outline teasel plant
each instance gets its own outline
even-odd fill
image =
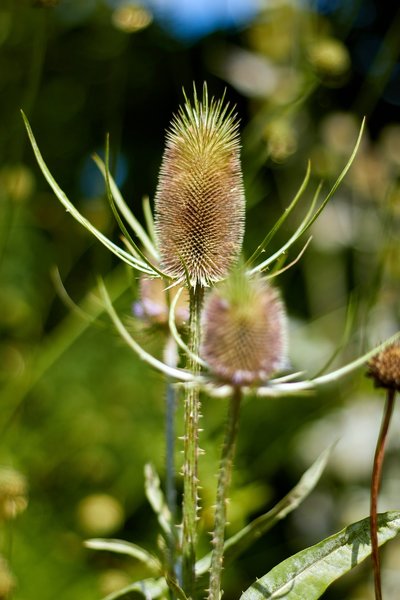
[[[225,540],[226,504],[232,468],[241,397],[275,397],[311,393],[323,385],[334,382],[362,365],[385,346],[381,345],[346,365],[328,373],[309,379],[303,373],[281,372],[286,366],[286,316],[282,301],[270,281],[299,260],[310,242],[308,237],[297,257],[285,264],[289,252],[297,241],[307,233],[341,183],[356,156],[364,127],[363,122],[351,156],[330,191],[321,200],[322,184],[317,187],[304,217],[295,231],[281,247],[264,258],[272,240],[305,193],[310,182],[310,163],[296,195],[248,260],[240,259],[244,230],[245,201],[240,162],[240,145],[237,116],[224,100],[210,99],[205,84],[201,100],[194,89],[192,101],[186,96],[168,131],[155,198],[155,215],[153,219],[148,198],[143,203],[146,229],[130,210],[109,171],[109,152],[107,139],[105,160],[93,157],[104,178],[107,197],[121,231],[123,246],[116,244],[90,223],[76,208],[54,179],[42,156],[27,118],[23,116],[30,141],[40,169],[64,208],[108,249],[143,278],[160,282],[167,297],[169,334],[187,363],[184,367],[156,358],[143,347],[117,314],[103,281],[99,282],[100,297],[117,331],[137,356],[183,389],[184,407],[182,520],[177,549],[172,560],[163,560],[134,544],[118,540],[88,540],[87,547],[124,553],[145,563],[154,575],[151,579],[137,582],[106,598],[112,600],[136,590],[148,597],[194,598],[209,573],[208,600],[220,600],[222,567],[246,549],[256,539],[297,506],[316,484],[328,459],[328,450],[309,468],[292,491],[272,509],[251,523],[232,538]],[[365,520],[357,523],[282,563],[242,594],[243,600],[269,598],[318,598],[332,581],[370,554],[369,541],[364,540]],[[198,475],[201,393],[209,397],[229,398],[230,404],[218,478],[212,551],[200,559],[196,556],[199,513],[199,484]],[[153,469],[146,468],[146,492],[167,540],[176,539],[177,527],[162,493],[159,480]],[[400,512],[382,518],[378,530],[379,544],[391,539],[400,527]],[[187,336],[182,336],[176,321],[176,309],[183,292],[189,297],[189,320]],[[357,535],[361,539],[355,561],[352,545]],[[310,580],[313,584],[313,596],[309,590]],[[329,569],[336,560],[336,570]],[[385,343],[396,341],[397,335]]]
[[[386,346],[378,353],[371,358],[368,362],[367,376],[373,379],[375,386],[386,390],[386,400],[384,412],[375,452],[371,482],[370,515],[370,524],[375,595],[375,600],[382,600],[382,592],[380,563],[378,537],[377,505],[386,443],[391,419],[393,412],[395,400],[395,393],[400,391],[400,342],[395,342]]]

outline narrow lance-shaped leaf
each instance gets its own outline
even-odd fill
[[[338,533],[292,556],[279,564],[266,575],[257,581],[241,595],[240,600],[298,600],[302,599],[317,600],[332,583],[360,563],[371,554],[369,517],[347,527]],[[379,515],[378,526],[378,538],[380,546],[397,535],[400,529],[400,511],[394,511]]]
[[[135,544],[121,540],[113,539],[94,538],[85,541],[84,544],[89,549],[105,551],[126,555],[136,559],[144,564],[156,574],[160,576],[162,569],[161,564],[158,558],[143,548]]]
[[[291,512],[296,509],[303,500],[308,496],[319,480],[326,466],[333,448],[333,445],[326,449],[303,475],[298,482],[285,497],[280,500],[273,508],[250,523],[236,534],[227,540],[224,547],[224,563],[229,564],[238,556],[254,543],[258,539],[268,531],[280,520],[284,518]],[[209,567],[211,554],[208,554],[196,564],[196,572],[199,574],[205,573]]]
[[[135,582],[123,588],[104,597],[103,600],[116,600],[122,598],[126,598],[127,600],[132,597],[132,592],[141,593],[146,600],[152,600],[165,595],[167,591],[167,584],[165,578],[160,578],[158,579],[147,579]]]
[[[160,479],[152,464],[145,464],[145,488],[146,496],[150,504],[157,516],[160,525],[164,532],[171,536],[172,532],[171,514],[160,486]]]

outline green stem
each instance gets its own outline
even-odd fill
[[[175,524],[176,520],[177,508],[176,474],[175,469],[175,422],[176,400],[176,392],[173,382],[167,378],[166,387],[165,435],[166,445],[166,499],[171,518],[171,523]],[[168,564],[170,573],[177,577],[175,560],[176,556],[177,538],[175,529],[173,527],[168,540]],[[178,355],[175,340],[169,335],[164,350],[164,361],[168,366],[177,367]]]
[[[223,559],[224,541],[226,521],[226,514],[227,496],[231,479],[232,468],[239,422],[239,416],[241,396],[241,389],[236,387],[230,402],[229,412],[222,452],[218,479],[214,529],[212,542],[214,547],[212,552],[210,572],[209,600],[220,600],[221,592],[221,578],[223,566]]]
[[[182,557],[183,589],[188,597],[193,597],[195,577],[196,545],[197,539],[198,485],[198,463],[199,447],[198,443],[199,433],[200,405],[199,388],[193,384],[188,384],[185,391],[184,414],[185,427],[184,438],[183,492],[183,508]],[[190,289],[189,349],[195,356],[199,354],[201,332],[200,330],[201,312],[204,290],[200,285]],[[187,368],[195,375],[199,373],[200,368],[198,363],[189,356],[187,364]]]
[[[374,575],[375,597],[376,600],[382,600],[381,580],[378,536],[377,532],[378,528],[377,523],[377,504],[380,485],[384,454],[388,431],[394,405],[395,393],[395,389],[388,389],[385,410],[377,443],[375,452],[372,476],[371,485],[370,518],[370,527],[372,554],[372,558]]]

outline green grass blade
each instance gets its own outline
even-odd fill
[[[240,600],[297,600],[302,599],[317,600],[332,583],[360,563],[371,554],[369,517],[347,527],[338,533],[290,557],[278,565],[266,575],[258,580],[240,596]],[[380,546],[396,536],[400,529],[400,511],[394,511],[379,515],[378,524],[378,540]]]

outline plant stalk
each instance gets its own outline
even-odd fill
[[[176,577],[177,576],[176,569],[176,554],[177,540],[176,531],[173,529],[176,522],[177,508],[176,474],[175,465],[175,422],[176,400],[176,392],[172,381],[168,379],[166,385],[165,435],[166,453],[166,498],[171,520],[171,534],[168,540],[168,563],[170,572]],[[178,362],[178,354],[175,341],[170,335],[164,349],[164,362],[170,366],[176,367]]]
[[[241,391],[240,387],[236,387],[230,400],[229,411],[222,451],[218,478],[214,529],[212,542],[214,547],[212,552],[210,572],[209,600],[220,600],[221,592],[221,580],[223,565],[223,557],[225,530],[226,523],[227,501],[228,490],[230,485],[236,441],[239,424],[239,417],[241,397]]]
[[[200,394],[198,386],[194,384],[188,384],[185,389],[184,412],[184,453],[183,476],[183,504],[182,508],[183,518],[182,545],[182,569],[183,589],[188,597],[193,597],[195,578],[196,544],[197,540],[198,484],[199,429],[200,409]],[[201,331],[201,311],[204,294],[204,288],[198,285],[190,289],[190,314],[188,347],[195,356],[199,354]],[[187,367],[195,376],[200,372],[200,366],[192,357],[188,355]]]
[[[381,579],[379,551],[378,539],[377,506],[385,448],[389,426],[394,406],[395,390],[388,388],[385,410],[377,443],[375,452],[372,475],[371,484],[370,513],[370,528],[372,553],[371,555],[373,564],[375,595],[375,600],[382,600]]]

